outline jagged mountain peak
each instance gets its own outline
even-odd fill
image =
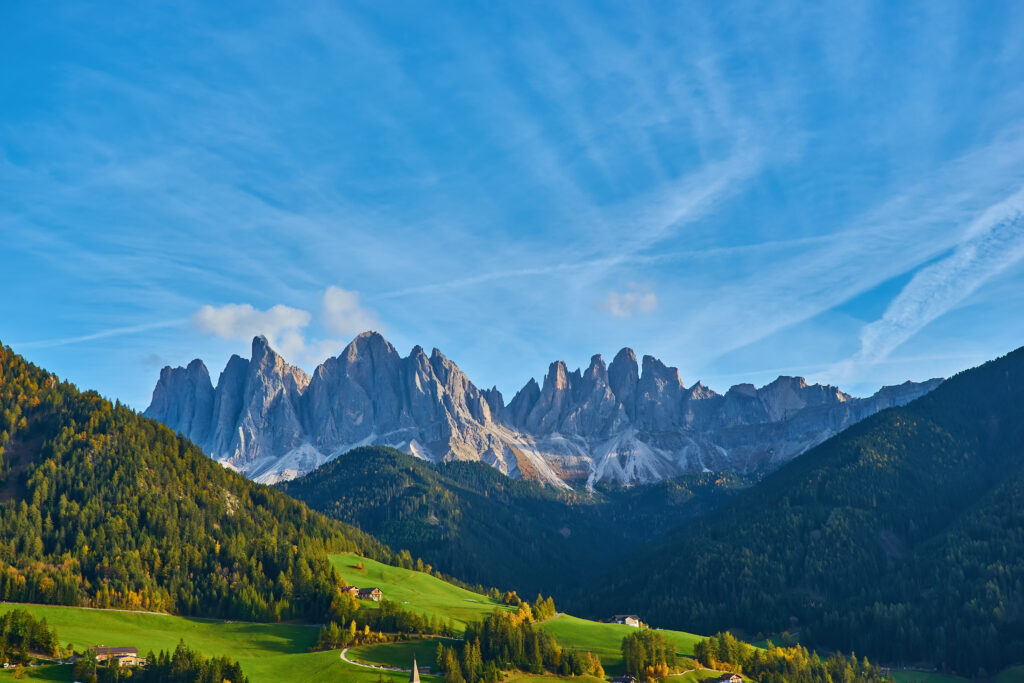
[[[545,389],[550,384],[553,389],[562,391],[571,389],[571,374],[568,370],[565,361],[559,360],[551,363],[547,374],[544,381]]]
[[[345,348],[340,355],[350,362],[356,361],[362,356],[368,354],[372,356],[392,356],[396,358],[401,357],[395,348],[383,335],[375,331],[366,331],[356,336]]]
[[[642,358],[642,368],[640,381],[663,381],[668,382],[681,388],[685,388],[676,367],[666,366],[662,361],[655,357],[650,355],[644,355]]]
[[[619,350],[613,358],[613,363],[618,362],[629,362],[636,363],[637,357],[633,349],[628,347],[624,347]]]
[[[203,361],[197,358],[189,363],[186,369],[192,374],[203,374],[209,377],[209,373],[207,367]],[[166,366],[163,370],[170,370],[170,366]]]

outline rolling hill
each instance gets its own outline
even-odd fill
[[[320,621],[337,595],[337,581],[326,553],[357,549],[380,558],[390,555],[387,549],[362,531],[310,511],[306,506],[270,488],[257,485],[211,461],[199,449],[169,429],[89,392],[83,392],[29,363],[6,347],[0,349],[0,600],[152,610],[183,614],[267,621],[299,618]]]

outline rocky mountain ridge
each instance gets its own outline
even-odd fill
[[[782,377],[759,389],[750,384],[736,385],[722,396],[698,382],[687,389],[677,370],[648,355],[639,362],[631,349],[622,349],[608,365],[596,354],[586,370],[569,371],[563,361],[553,362],[540,385],[531,378],[507,405],[498,389],[481,390],[436,348],[428,355],[418,345],[404,358],[377,332],[358,335],[339,356],[328,359],[310,375],[284,361],[262,336],[253,340],[251,360],[232,355],[214,388],[207,367],[198,359],[183,368],[163,368],[145,416],[159,420],[191,439],[214,458],[258,481],[270,483],[307,473],[341,453],[361,445],[390,445],[427,460],[480,460],[511,476],[522,476],[558,486],[579,482],[646,483],[692,471],[749,471],[774,468],[856,422],[882,409],[906,403],[938,386],[940,379],[885,388],[868,398],[854,398],[831,386],[809,385],[800,377]]]

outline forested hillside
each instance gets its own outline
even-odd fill
[[[486,464],[473,462],[429,463],[388,447],[362,447],[345,454],[303,478],[277,485],[281,490],[309,504],[314,509],[357,526],[394,547],[406,548],[441,570],[466,581],[515,589],[528,596],[576,585],[622,558],[621,553],[674,527],[682,521],[723,503],[753,480],[737,475],[691,475],[642,487],[606,489],[595,494],[567,492],[507,477]]]
[[[595,614],[607,612],[609,599],[620,609],[636,610],[650,621],[664,626],[679,625],[705,632],[738,625],[750,633],[796,629],[805,644],[851,650],[888,662],[928,662],[963,673],[990,673],[1024,658],[1024,351],[1020,350],[950,379],[932,393],[902,408],[887,410],[847,430],[789,464],[715,512],[682,527],[610,575],[601,590],[578,595],[577,606]]]
[[[321,620],[338,594],[338,575],[327,560],[327,551],[357,550],[379,557],[388,553],[384,547],[362,532],[309,511],[306,506],[270,488],[257,485],[211,461],[203,452],[165,427],[89,392],[84,392],[29,363],[6,347],[0,350],[0,600],[170,611],[182,614],[265,620],[300,618]]]

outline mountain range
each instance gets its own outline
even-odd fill
[[[633,350],[624,347],[608,365],[596,354],[586,369],[570,371],[562,360],[552,363],[541,383],[531,378],[507,405],[497,388],[479,390],[457,365],[435,348],[429,356],[419,345],[403,358],[381,334],[368,331],[356,337],[341,353],[319,365],[311,376],[286,362],[261,335],[254,338],[250,360],[232,355],[214,387],[205,364],[197,358],[186,367],[163,368],[145,413],[192,440],[214,459],[266,484],[297,477],[360,445],[388,445],[428,461],[482,461],[504,473],[562,487],[585,482],[648,483],[683,474],[705,471],[746,472],[771,470],[849,426],[885,408],[902,405],[934,389],[941,379],[885,387],[868,398],[855,398],[832,386],[808,385],[803,378],[783,376],[762,388],[740,383],[721,395],[698,382],[686,387],[677,370],[648,355],[639,364]]]

